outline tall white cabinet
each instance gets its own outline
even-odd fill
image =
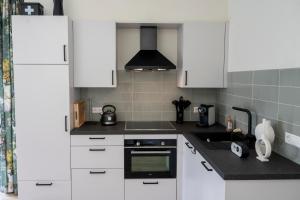
[[[226,87],[227,63],[227,26],[225,22],[186,22],[179,27],[178,40],[178,64],[177,68],[178,72],[177,85],[182,88],[221,88]]]
[[[74,50],[75,72],[74,81],[75,87],[100,87],[113,88],[117,87],[116,64],[116,22],[102,21],[79,20],[74,22]]]
[[[13,47],[14,59],[15,91],[16,122],[17,158],[19,193],[19,200],[71,200],[70,145],[70,130],[72,127],[71,102],[73,101],[72,56],[72,47],[71,43],[72,39],[72,24],[68,17],[36,16],[14,16],[12,21],[13,29]]]

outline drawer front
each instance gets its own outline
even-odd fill
[[[92,200],[101,200],[99,199],[108,200],[124,200],[124,169],[72,169],[72,200],[85,200],[83,199]]]
[[[79,146],[81,147],[71,147],[71,167],[74,168],[120,168],[120,169],[124,168],[124,148],[120,146],[93,146],[83,147]]]
[[[123,146],[124,144],[124,136],[122,135],[72,135],[71,138],[71,145],[74,146],[86,146],[93,145],[91,146],[104,145],[118,145]]]
[[[176,200],[176,179],[133,179],[129,180],[125,180],[125,200],[154,200],[152,199],[159,200]]]
[[[71,183],[67,181],[36,181],[19,181],[18,184],[18,199],[23,200],[71,200]]]

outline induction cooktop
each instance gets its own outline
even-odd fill
[[[160,122],[159,121],[153,122],[141,122],[143,121],[138,122],[130,121],[125,123],[125,130],[146,130],[150,131],[163,130],[176,130],[176,129],[172,124],[171,122],[162,122],[164,121]]]

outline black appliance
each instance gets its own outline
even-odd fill
[[[21,9],[20,12],[21,15],[43,15],[44,13],[44,7],[39,3],[21,3],[20,8]]]
[[[136,70],[140,71],[145,70],[163,70],[176,69],[176,66],[162,54],[157,50],[157,26],[141,26],[140,29],[140,51],[125,65],[125,69],[128,70]]]
[[[63,0],[53,0],[54,5],[53,8],[53,14],[54,16],[59,15],[57,16],[64,15],[63,6]]]
[[[199,117],[199,123],[198,121],[197,126],[203,127],[207,127],[211,126],[215,124],[215,107],[214,105],[210,105],[202,104],[198,107]]]
[[[156,178],[176,178],[176,166],[177,152],[176,148],[177,144],[177,139],[126,139],[124,143],[125,149],[124,153],[125,160],[124,164],[125,172],[125,179],[133,179]]]
[[[171,102],[175,105],[176,109],[176,123],[182,124],[184,121],[184,110],[192,103],[188,100],[184,100],[184,99],[182,96],[178,99],[180,100],[175,100]]]
[[[104,105],[102,109],[101,124],[105,126],[115,125],[117,122],[116,107],[112,105]]]

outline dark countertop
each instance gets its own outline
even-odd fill
[[[285,158],[274,152],[272,154],[269,162],[261,162],[256,159],[256,154],[255,150],[250,150],[250,156],[246,159],[241,159],[228,150],[215,149],[213,150],[207,148],[203,142],[197,138],[197,134],[201,134],[211,132],[225,132],[225,127],[218,124],[209,128],[202,128],[196,127],[195,122],[186,122],[181,125],[172,122],[176,129],[173,131],[161,131],[157,134],[183,134],[195,148],[224,180],[257,180],[280,179],[300,179],[300,165],[297,164]],[[83,135],[88,134],[88,135],[111,134],[153,134],[158,133],[155,131],[128,131],[124,130],[125,122],[120,122],[114,126],[102,126],[98,123],[92,122],[87,122],[82,127],[71,130],[71,135]]]

